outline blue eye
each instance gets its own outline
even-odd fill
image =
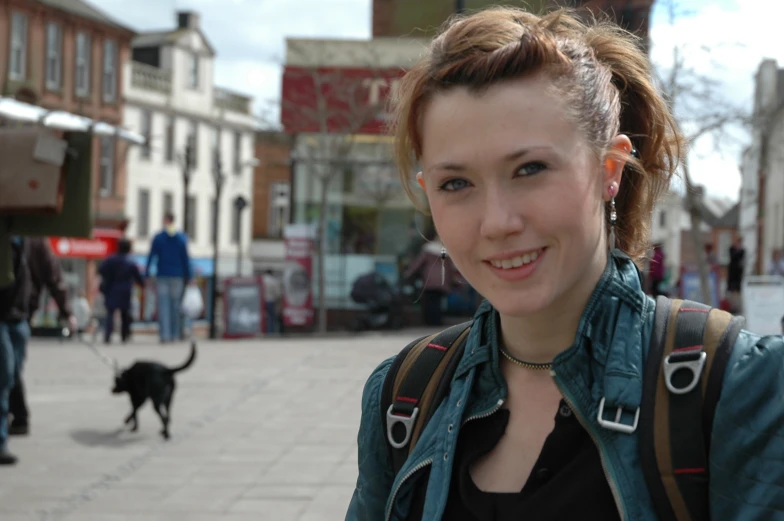
[[[442,184],[439,188],[440,191],[455,192],[461,190],[469,186],[469,183],[464,179],[458,179],[460,178],[450,180]]]
[[[532,176],[538,174],[547,168],[544,163],[538,162],[531,162],[525,164],[518,169],[516,173],[521,176]]]

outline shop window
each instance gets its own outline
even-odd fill
[[[150,208],[150,191],[145,189],[140,189],[138,196],[138,212],[137,219],[138,217],[137,234],[139,238],[146,238],[149,236],[150,222],[149,216]]]

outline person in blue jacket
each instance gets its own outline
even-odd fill
[[[422,414],[432,414],[398,471],[384,427],[405,425],[386,422],[393,408],[381,408],[385,380],[394,359],[383,361],[364,384],[358,437],[358,476],[346,521],[624,520],[656,521],[662,500],[655,501],[640,460],[644,440],[636,421],[643,399],[643,375],[657,303],[643,291],[639,269],[649,248],[653,205],[666,192],[684,154],[684,142],[667,101],[655,87],[648,58],[635,36],[608,22],[588,20],[563,9],[539,16],[514,8],[494,8],[451,19],[398,85],[392,118],[402,185],[414,199],[411,171],[425,195],[439,238],[459,272],[486,300],[478,310],[442,401]],[[679,481],[703,487],[711,521],[783,520],[784,509],[784,337],[765,337],[743,330],[728,351],[720,395],[716,403],[706,466],[675,468]],[[397,421],[412,421],[420,404],[415,396],[396,394],[396,400],[409,408]],[[421,352],[442,351],[445,347],[430,343]],[[670,417],[669,434],[679,428],[677,418]],[[681,311],[706,312],[696,306]]]
[[[110,344],[113,331],[115,313],[119,311],[121,318],[121,339],[124,344],[130,339],[132,319],[131,312],[131,303],[134,285],[144,286],[144,282],[138,266],[129,257],[131,250],[131,243],[126,239],[120,239],[118,246],[118,252],[105,260],[99,267],[99,273],[101,277],[101,291],[103,295],[106,314],[104,332],[104,344]]]
[[[186,235],[175,228],[175,216],[171,213],[167,213],[164,217],[164,229],[153,238],[146,270],[146,276],[150,278],[152,264],[156,265],[156,282],[158,305],[159,334],[161,343],[173,342],[180,339],[182,323],[180,307],[185,287],[191,279],[192,273]]]

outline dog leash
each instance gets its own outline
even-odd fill
[[[116,360],[110,358],[99,351],[94,342],[90,342],[78,336],[77,335],[76,340],[85,346],[103,363],[109,367],[115,372],[117,371],[118,364]],[[66,338],[70,338],[74,336],[68,327],[63,328],[63,336]]]

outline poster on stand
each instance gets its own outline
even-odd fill
[[[312,289],[313,283],[313,256],[315,252],[315,231],[311,225],[294,224],[286,226],[284,234],[286,265],[283,274],[283,317],[285,326],[304,327],[312,325],[314,318],[313,295]]]
[[[749,276],[744,279],[742,289],[743,307],[746,320],[745,328],[757,334],[764,335],[773,335],[784,334],[784,278],[777,276]]]

